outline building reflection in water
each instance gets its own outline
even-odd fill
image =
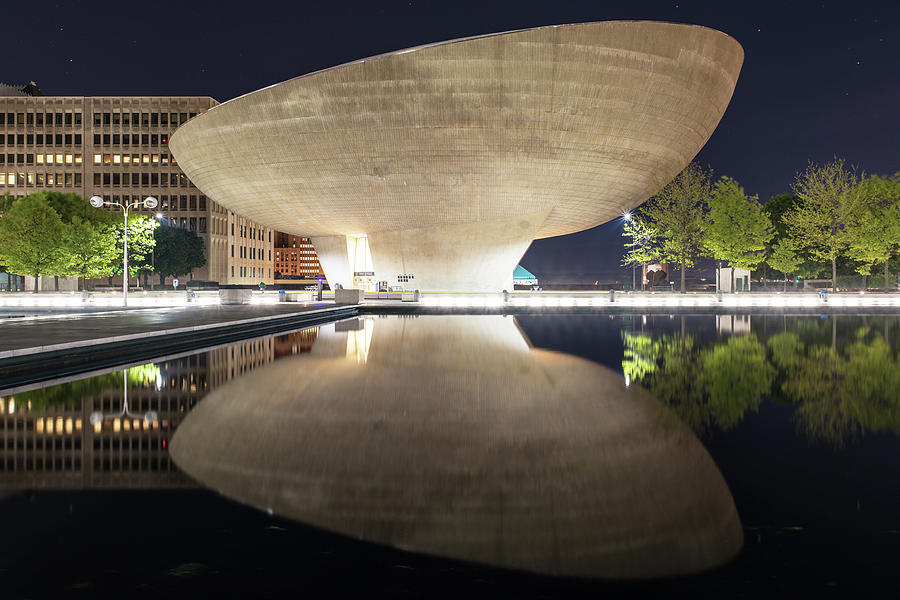
[[[172,455],[180,467],[210,488],[262,509],[350,536],[409,550],[543,573],[610,578],[644,578],[702,571],[729,560],[741,548],[743,535],[733,500],[720,472],[697,438],[675,415],[638,386],[625,387],[621,375],[595,363],[566,354],[532,348],[512,318],[497,316],[431,316],[420,319],[364,319],[323,327],[309,355],[277,361],[217,389],[185,419],[173,438]]]
[[[198,485],[173,465],[168,456],[168,440],[184,418],[210,390],[278,358],[309,351],[316,339],[317,327],[288,334],[238,343],[188,356],[130,368],[125,378],[118,372],[0,397],[0,492],[25,489],[140,488],[178,488]],[[127,386],[129,415],[123,415],[124,385]],[[151,411],[158,413],[155,423],[138,417]],[[91,413],[103,413],[108,417],[92,424]]]

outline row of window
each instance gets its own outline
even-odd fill
[[[20,153],[18,154],[0,154],[0,165],[5,164],[23,164],[27,165],[38,164],[55,164],[80,165],[84,162],[81,154],[68,153],[42,154]]]
[[[94,112],[93,117],[93,123],[95,127],[104,126],[143,127],[170,127],[176,127],[187,122],[191,118],[195,117],[198,113],[192,112]]]
[[[82,125],[82,112],[45,112],[0,112],[0,127],[5,125],[12,126],[18,125],[23,126],[78,126]]]
[[[156,146],[161,145],[165,146],[168,142],[169,133],[161,134],[93,134],[93,142],[95,146],[101,145],[104,146],[112,145],[119,146]]]
[[[239,246],[239,258],[248,258],[251,260],[265,260],[264,249],[253,247],[249,247],[249,258],[248,255],[248,247],[244,246]],[[235,245],[231,244],[231,257],[235,258]],[[268,252],[269,256],[267,260],[272,261],[272,252],[270,248]]]
[[[36,134],[29,133],[27,134],[8,134],[4,135],[0,134],[0,142],[5,141],[7,146],[30,146],[34,145],[43,146],[82,146],[82,134],[44,134],[40,133]]]
[[[158,209],[153,209],[153,213],[157,210],[164,211],[195,211],[199,209],[201,211],[206,211],[207,207],[207,198],[203,195],[198,196],[194,195],[183,195],[179,196],[175,195],[160,195],[156,198],[159,202]],[[102,196],[105,201],[110,201],[110,197],[115,202],[130,203],[139,202],[146,198],[148,194],[138,194],[130,195],[126,194],[124,195],[104,195]],[[141,205],[136,209],[141,210]]]
[[[82,183],[82,173],[42,173],[29,172],[25,173],[21,172],[0,172],[0,186],[36,186],[38,187],[47,186],[81,187]]]
[[[175,158],[167,153],[155,154],[144,153],[146,154],[93,154],[93,164],[98,165],[123,165],[137,164],[152,165],[163,165],[176,164]]]
[[[245,267],[240,267],[238,272],[240,277],[265,277],[266,269],[261,267],[257,269],[256,267]],[[236,266],[232,265],[231,270],[231,276],[234,277],[235,275],[235,267]],[[268,269],[268,277],[272,277],[271,270],[272,269]]]
[[[0,471],[12,472],[33,471],[47,472],[60,471],[79,471],[81,468],[81,459],[78,457],[73,458],[69,457],[46,458],[42,457],[28,457],[27,460],[22,456],[16,456],[15,458],[9,457],[4,461],[0,461]]]
[[[94,127],[107,126],[140,127],[177,127],[198,114],[194,112],[117,112],[93,112],[93,123]],[[82,126],[82,112],[78,111],[50,112],[26,111],[28,112],[0,112],[0,126]]]
[[[96,186],[134,186],[138,185],[145,186],[174,187],[190,187],[190,183],[187,177],[182,173],[95,173],[93,175],[93,184]]]
[[[249,233],[249,239],[256,239],[260,241],[265,241],[265,233],[263,229],[250,227],[242,225],[239,228],[239,237],[247,238]],[[235,236],[235,226],[232,222],[232,236]],[[272,242],[272,232],[269,230],[269,242]]]

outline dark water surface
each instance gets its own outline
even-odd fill
[[[900,363],[900,316],[632,316],[477,316],[367,317],[227,346],[42,388],[0,391],[0,598],[121,594],[139,597],[231,591],[254,597],[300,591],[396,597],[518,596],[539,598],[678,593],[750,597],[779,592],[830,596],[897,595],[896,570],[900,562]]]

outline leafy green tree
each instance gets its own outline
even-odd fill
[[[676,262],[680,265],[681,273],[680,289],[683,294],[686,290],[685,276],[686,268],[694,266],[694,260],[700,256],[703,224],[704,220],[703,207],[710,194],[710,174],[697,164],[692,162],[670,182],[648,201],[642,210],[650,225],[657,231],[659,243],[659,255],[662,260]]]
[[[63,271],[68,258],[65,247],[61,242],[66,228],[59,216],[47,201],[45,193],[36,193],[17,200],[6,209],[0,219],[0,262],[8,267],[10,271],[33,276],[35,280],[34,293],[39,291],[38,278],[42,275],[56,275]]]
[[[117,250],[118,232],[114,225],[110,224],[97,223],[74,215],[71,222],[66,226],[63,242],[67,248],[68,261],[65,268],[66,274],[81,278],[82,290],[88,278],[108,276],[112,271],[112,266],[118,257]]]
[[[863,288],[865,289],[866,278],[876,263],[884,262],[884,285],[886,290],[889,286],[889,264],[891,256],[900,248],[900,172],[893,177],[871,176],[861,181],[859,185],[862,189],[859,195],[864,204],[860,209],[857,229],[849,244],[849,257],[858,262],[856,269],[863,277]]]
[[[837,259],[846,253],[851,244],[858,235],[858,224],[861,205],[859,179],[855,171],[847,167],[842,159],[836,159],[824,165],[810,163],[805,171],[797,175],[793,190],[801,202],[784,216],[784,221],[789,227],[790,235],[796,246],[807,249],[814,259],[831,261],[832,289],[837,290]]]
[[[165,277],[181,275],[190,272],[193,268],[201,267],[206,264],[203,240],[192,232],[181,228],[164,225],[156,231],[156,241],[155,270],[160,276],[160,284],[164,284]]]
[[[128,224],[128,244],[129,270],[128,277],[135,277],[143,270],[148,270],[151,254],[155,246],[154,231],[159,225],[158,220],[141,215],[129,215]],[[115,259],[110,266],[110,275],[117,275],[122,273],[124,255],[124,218],[120,213],[116,218],[115,225],[117,242]]]
[[[790,238],[784,237],[771,248],[768,255],[767,262],[774,269],[788,276],[796,273],[799,267],[803,264],[803,260],[793,242]],[[784,281],[784,286],[783,291],[786,291],[787,283],[787,276]]]
[[[724,259],[732,265],[732,291],[734,288],[734,268],[753,270],[765,259],[766,245],[775,234],[770,220],[760,205],[756,196],[748,197],[737,181],[726,176],[716,182],[707,201],[708,209],[703,229],[703,241],[705,249],[717,260],[719,270]]]
[[[800,203],[800,199],[792,194],[779,194],[770,198],[762,207],[772,223],[775,234],[767,245],[766,253],[768,266],[787,275],[795,274],[800,277],[806,278],[818,276],[825,269],[825,264],[814,260],[808,252],[793,241],[791,237],[788,225],[784,220],[784,216]],[[799,261],[791,269],[790,273],[783,271],[777,267],[769,260],[778,245],[781,245],[781,264],[789,248]]]
[[[657,238],[657,232],[646,220],[637,215],[632,215],[630,219],[626,220],[623,229],[623,236],[631,239],[624,244],[626,251],[623,258],[623,265],[628,266],[645,265],[658,259],[658,252],[656,248]],[[642,277],[642,290],[643,288],[643,275]]]

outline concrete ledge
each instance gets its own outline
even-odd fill
[[[252,298],[252,290],[248,289],[220,289],[219,292],[220,303],[223,305],[234,305],[249,304]]]
[[[357,315],[357,307],[344,306],[204,324],[197,326],[143,332],[5,351],[0,354],[0,381],[3,388],[12,387],[122,364],[139,359],[151,360],[156,357],[198,348],[202,348],[262,335],[272,335],[284,331]]]
[[[146,338],[159,338],[172,335],[193,332],[201,333],[205,331],[214,329],[289,319],[307,315],[314,316],[323,315],[334,312],[335,308],[326,308],[300,312],[228,321],[224,321],[202,325],[151,331],[115,336],[73,341],[56,344],[23,348],[4,351],[0,351],[0,360],[16,357],[114,343],[130,341]]]
[[[335,304],[340,305],[356,305],[364,303],[364,290],[358,289],[348,289],[340,288],[335,290],[334,297]]]
[[[315,294],[312,292],[287,292],[279,295],[279,302],[311,302],[315,301]]]

